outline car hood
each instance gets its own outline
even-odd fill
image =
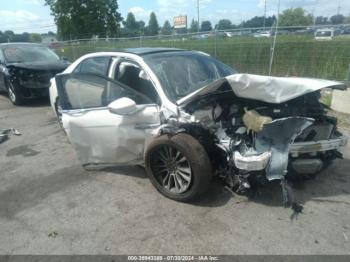
[[[22,69],[41,70],[45,70],[62,71],[68,67],[69,63],[68,63],[60,61],[52,63],[38,62],[33,62],[9,63],[6,65],[9,67],[13,67]]]
[[[303,78],[295,77],[276,77],[248,74],[233,74],[218,80],[178,100],[177,103],[180,106],[184,106],[199,97],[214,92],[220,88],[224,83],[228,83],[237,97],[261,101],[269,103],[279,104],[306,94],[325,88],[329,88],[345,90],[346,89],[346,85],[340,82],[320,79]]]

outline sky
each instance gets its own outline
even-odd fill
[[[56,31],[53,18],[50,14],[50,8],[44,5],[44,0],[0,0],[0,31],[11,30],[17,33],[28,32],[37,32],[42,33],[50,31]],[[154,11],[161,26],[166,19],[172,23],[174,16],[186,14],[190,23],[193,18],[197,19],[197,0],[118,0],[119,11],[125,19],[129,11],[133,12],[138,20],[144,20],[147,24],[150,12]],[[229,18],[235,25],[242,21],[247,20],[255,16],[262,16],[264,13],[264,4],[265,0],[200,0],[200,21],[209,20],[214,24],[223,18]],[[350,15],[350,0],[281,0],[281,11],[288,8],[302,7],[309,12],[317,16],[321,15],[326,16],[330,16],[337,13],[339,8],[341,14]],[[266,0],[267,4],[267,15],[277,14],[277,6],[278,0]]]

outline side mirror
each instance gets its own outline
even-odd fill
[[[147,73],[143,70],[141,70],[139,74],[139,78],[149,81],[150,81],[150,79]]]
[[[126,97],[122,97],[122,98],[116,100],[110,103],[108,106],[109,111],[112,113],[120,115],[129,115],[135,113],[137,110],[136,102],[131,99]]]
[[[68,58],[63,56],[59,58],[62,59],[60,60],[67,62],[69,62]]]

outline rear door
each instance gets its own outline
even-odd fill
[[[143,157],[146,140],[150,137],[150,132],[160,125],[159,114],[159,107],[148,98],[120,83],[103,76],[77,73],[61,75],[56,76],[57,87],[62,107],[62,118],[63,126],[83,165],[84,164],[102,164],[125,165],[141,164],[143,161]],[[126,97],[135,101],[137,109],[135,113],[127,115],[120,115],[113,113],[108,109],[108,105],[112,102],[122,97]]]

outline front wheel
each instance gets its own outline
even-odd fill
[[[146,170],[151,181],[158,191],[165,196],[174,200],[186,202],[194,200],[208,189],[212,178],[212,170],[209,158],[203,146],[194,138],[187,134],[181,133],[174,136],[163,135],[152,142],[148,147],[145,158],[146,166]]]
[[[55,108],[57,119],[61,128],[63,127],[62,116],[62,109],[60,103],[59,98],[56,99]]]
[[[23,102],[22,96],[21,95],[11,82],[9,82],[8,85],[8,90],[9,98],[12,104],[15,105],[21,105]]]

